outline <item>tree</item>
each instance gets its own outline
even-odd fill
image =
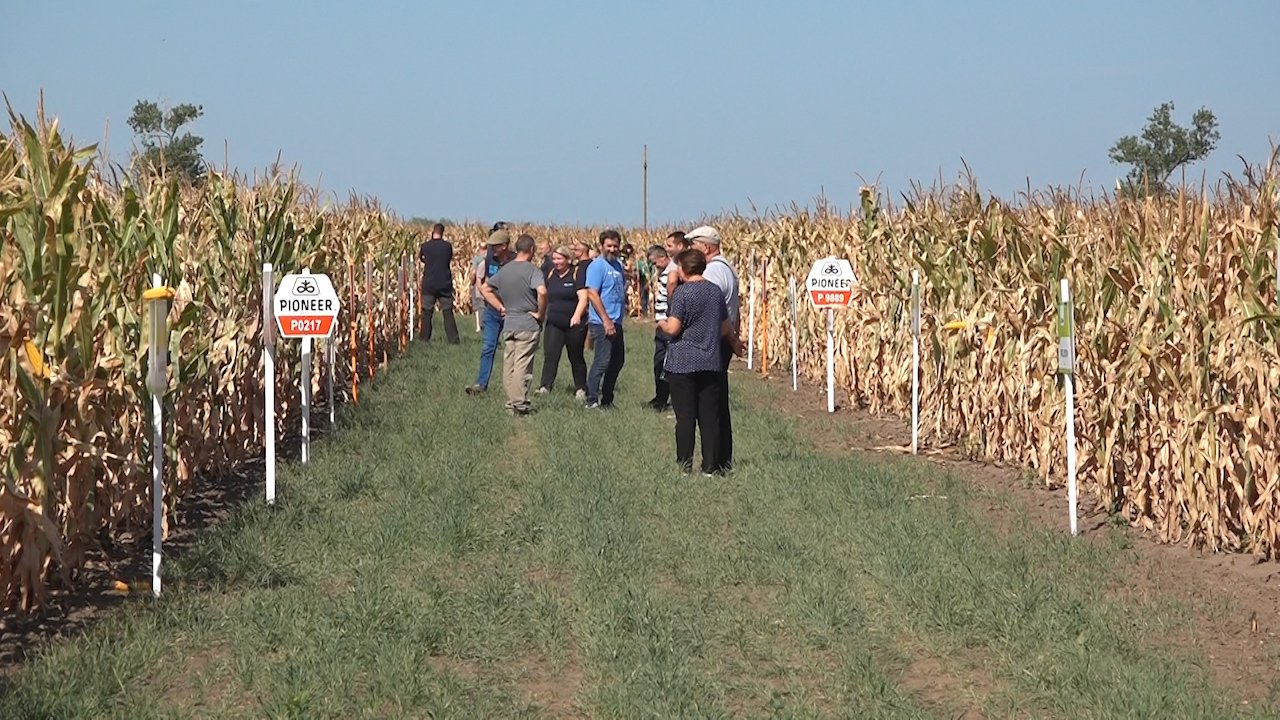
[[[181,129],[203,115],[202,106],[184,103],[165,111],[156,102],[138,100],[128,121],[129,125],[138,136],[143,149],[136,159],[143,167],[151,169],[164,168],[168,171],[177,173],[188,182],[194,183],[202,180],[206,168],[200,150],[203,139],[188,132],[178,134]]]
[[[1192,116],[1192,128],[1182,127],[1172,120],[1174,104],[1166,101],[1154,110],[1140,137],[1126,136],[1119,139],[1109,151],[1109,157],[1115,163],[1133,165],[1125,182],[1132,191],[1147,183],[1153,191],[1163,192],[1171,175],[1179,168],[1202,159],[1212,151],[1220,137],[1215,116],[1209,109],[1202,107]]]

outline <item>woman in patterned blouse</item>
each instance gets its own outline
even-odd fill
[[[737,356],[745,355],[744,346],[728,319],[722,292],[717,286],[704,280],[702,274],[706,267],[706,256],[698,250],[685,250],[675,260],[681,283],[670,296],[667,318],[660,323],[661,329],[672,338],[665,360],[665,370],[671,393],[671,404],[676,416],[675,435],[677,461],[684,472],[691,472],[696,429],[702,448],[702,472],[704,476],[724,474],[726,465],[719,456],[720,408],[727,389],[721,364],[720,345],[722,336],[728,340]]]

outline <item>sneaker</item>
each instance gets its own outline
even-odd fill
[[[601,405],[597,402],[587,402],[584,407],[587,409],[601,409]]]
[[[538,388],[535,392],[535,394],[540,395],[545,395],[549,393],[549,389],[544,386]]]
[[[465,392],[469,395],[476,395],[481,394],[487,391],[487,388],[483,386],[476,384],[466,387]]]
[[[581,401],[585,400],[586,396],[585,390],[581,389],[575,390],[575,399]]]

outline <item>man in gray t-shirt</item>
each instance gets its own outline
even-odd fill
[[[504,315],[501,339],[504,345],[504,385],[507,413],[513,415],[526,415],[532,412],[528,397],[529,386],[528,379],[532,377],[533,360],[538,347],[542,323],[547,307],[547,297],[543,274],[531,261],[536,241],[529,235],[521,234],[515,243],[516,257],[481,286],[481,291],[489,305]]]

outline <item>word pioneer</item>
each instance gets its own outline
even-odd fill
[[[286,275],[282,280],[279,289],[275,295],[273,308],[281,336],[287,338],[328,338],[334,329],[341,304],[330,280],[327,275],[303,273]]]
[[[817,261],[813,266],[806,280],[806,288],[815,307],[845,307],[850,304],[857,279],[848,260],[829,257]]]

